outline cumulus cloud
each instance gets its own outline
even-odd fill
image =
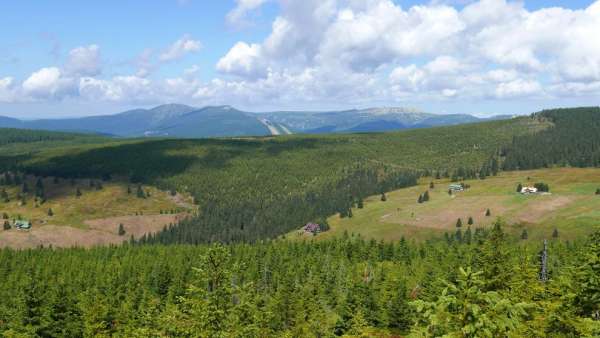
[[[227,14],[226,19],[230,24],[238,25],[243,23],[244,19],[248,12],[253,10],[259,7],[269,0],[236,0],[236,7]]]
[[[255,83],[258,91],[264,91],[266,81],[273,78],[302,80],[310,70],[312,80],[325,78],[324,74],[337,74],[342,80],[336,90],[357,93],[351,88],[344,88],[355,85],[343,79],[360,78],[369,83],[369,96],[385,100],[408,97],[424,99],[438,98],[442,99],[457,98],[501,99],[534,97],[569,92],[593,93],[600,78],[600,46],[593,38],[600,30],[600,0],[584,9],[576,10],[557,7],[528,11],[520,1],[492,0],[475,1],[459,9],[440,1],[404,8],[390,0],[308,0],[304,1],[280,0],[281,14],[273,21],[271,34],[261,42],[237,42],[217,64],[217,68],[223,75],[234,75],[237,79],[228,81],[237,89],[241,84]],[[308,90],[299,91],[292,89],[299,101],[316,98],[304,96]],[[302,83],[302,88],[314,87],[322,89],[322,83]],[[330,98],[324,94],[320,99],[326,101]],[[274,92],[271,97],[285,95]]]
[[[201,49],[202,45],[200,41],[192,39],[189,35],[186,35],[181,38],[175,42],[166,50],[160,55],[159,59],[164,62],[176,60],[183,58],[187,54],[199,51]]]
[[[182,76],[157,79],[150,76],[156,68],[200,49],[201,43],[186,35],[161,52],[148,50],[139,57],[136,64],[138,71],[132,75],[102,77],[98,47],[93,45],[74,49],[63,69],[49,67],[36,72],[20,85],[13,78],[0,80],[0,101],[12,99],[21,92],[33,97],[59,97],[76,93],[85,99],[130,102],[141,102],[145,100],[194,102],[200,104],[229,104],[249,106],[308,105],[370,105],[374,102],[392,102],[408,100],[414,103],[436,100],[526,100],[530,98],[554,98],[580,96],[600,97],[600,45],[594,40],[600,29],[600,0],[583,9],[570,9],[558,7],[528,10],[521,1],[495,0],[467,1],[466,6],[454,7],[451,1],[434,1],[406,8],[391,0],[271,0],[278,1],[280,12],[272,21],[270,32],[258,41],[238,41],[215,63],[218,76],[206,82],[197,80],[198,66],[183,70]],[[238,0],[226,19],[231,23],[244,21],[250,11],[255,10],[269,0]]]
[[[216,67],[221,72],[229,74],[254,78],[265,75],[266,67],[263,62],[262,47],[257,44],[252,44],[250,45],[243,42],[237,42],[224,57],[219,60]]]
[[[78,76],[96,76],[100,74],[102,69],[102,66],[99,46],[95,45],[91,45],[89,46],[84,46],[73,49],[69,52],[68,60],[65,66],[65,71],[70,74]]]
[[[48,68],[43,68],[33,73],[23,82],[22,87],[26,95],[35,98],[57,98],[59,99],[72,94],[75,88],[75,84],[73,78],[65,77],[59,68],[53,67],[46,67]]]

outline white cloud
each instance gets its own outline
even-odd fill
[[[193,102],[197,104],[227,104],[247,106],[371,105],[375,102],[391,102],[409,100],[414,103],[457,100],[482,101],[586,96],[600,98],[600,46],[595,39],[600,31],[600,0],[584,9],[575,10],[557,7],[529,11],[521,1],[493,0],[468,1],[466,6],[454,7],[447,1],[432,1],[405,9],[392,0],[276,0],[281,11],[273,21],[269,34],[259,41],[237,41],[216,63],[217,77],[203,84],[198,79],[199,66],[193,66],[180,72],[181,76],[158,79],[152,76],[154,70],[201,48],[200,42],[186,35],[158,54],[148,48],[137,60],[135,75],[102,77],[99,50],[95,45],[74,49],[63,69],[45,68],[33,74],[20,85],[13,78],[0,80],[0,100],[17,100],[19,96],[56,98],[79,94],[83,99],[125,102],[168,101]],[[231,23],[239,23],[268,0],[238,0],[226,19]]]
[[[66,72],[73,75],[82,76],[96,76],[100,74],[102,70],[102,66],[99,46],[95,45],[91,45],[89,46],[84,46],[73,49],[69,52],[68,60],[64,67]]]
[[[591,84],[600,81],[600,46],[594,38],[600,30],[600,0],[585,9],[575,10],[556,7],[530,11],[520,1],[492,0],[473,1],[461,10],[439,1],[404,9],[390,0],[308,0],[304,1],[280,0],[282,12],[274,21],[270,35],[260,43],[237,42],[217,64],[217,69],[223,74],[235,75],[238,79],[229,81],[239,90],[240,82],[252,92],[250,83],[257,84],[256,92],[263,90],[266,81],[278,77],[287,79],[301,76],[310,70],[313,79],[323,79],[325,74],[335,73],[342,83],[336,86],[337,90],[356,93],[347,78],[360,78],[369,83],[370,92],[364,96],[384,100],[393,100],[398,97],[420,99],[474,98],[483,100],[534,97],[581,90],[590,93],[597,87]],[[330,101],[331,97],[324,93],[319,97],[305,96],[310,87],[323,89],[320,83],[303,83],[306,90],[272,94],[271,97],[295,95],[297,101],[312,100]],[[219,81],[219,87],[227,86]],[[236,89],[237,94],[245,93]]]
[[[505,82],[498,84],[497,88],[495,93],[498,98],[515,98],[534,95],[541,94],[542,90],[542,87],[539,82],[532,80],[517,79],[509,82]]]
[[[218,61],[217,68],[220,72],[253,78],[264,76],[266,71],[266,67],[263,61],[261,45],[255,44],[249,45],[243,42],[238,42],[225,56]]]
[[[49,67],[47,68],[43,68],[31,74],[22,84],[23,89],[26,95],[35,98],[53,98],[60,99],[65,96],[72,95],[75,89],[75,84],[73,78],[64,77],[60,69],[53,67]]]
[[[16,90],[14,84],[14,78],[10,77],[3,77],[5,78],[0,78],[0,102],[9,102],[7,103],[13,102],[16,98]]]
[[[236,0],[236,7],[227,14],[226,19],[229,23],[237,25],[241,24],[244,20],[247,13],[259,7],[269,0]]]
[[[176,60],[180,59],[187,54],[199,51],[201,49],[202,45],[200,41],[192,39],[189,35],[186,35],[181,38],[175,42],[165,51],[160,55],[159,59],[164,62]]]

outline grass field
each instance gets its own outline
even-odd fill
[[[518,237],[526,228],[530,240],[551,238],[554,228],[558,229],[560,239],[574,239],[600,228],[600,196],[595,195],[596,188],[600,188],[600,169],[557,168],[540,170],[505,172],[489,179],[465,181],[472,187],[464,192],[457,192],[452,195],[448,194],[449,180],[433,180],[435,187],[429,190],[430,178],[422,179],[418,186],[394,191],[387,194],[387,201],[382,202],[380,196],[373,196],[365,200],[363,209],[353,208],[353,218],[341,218],[337,215],[329,218],[331,230],[318,235],[315,239],[323,239],[341,235],[345,232],[359,234],[364,237],[387,240],[396,240],[402,238],[421,240],[442,235],[446,232],[453,234],[456,230],[457,219],[461,218],[463,224],[462,229],[466,231],[468,218],[472,217],[474,221],[472,228],[489,226],[498,217],[502,217],[508,224],[507,231]],[[516,192],[517,184],[532,185],[537,182],[549,183],[551,193],[546,195],[522,195]],[[421,204],[417,202],[419,195],[428,190],[431,197],[430,201]],[[298,238],[297,232],[286,236],[290,238]],[[486,211],[489,207],[492,216],[486,216]],[[300,238],[313,238],[303,234]]]
[[[43,203],[34,199],[32,192],[29,193],[24,206],[17,197],[21,187],[3,187],[8,193],[10,202],[0,201],[0,216],[6,213],[11,223],[15,219],[24,219],[32,222],[32,230],[22,231],[15,229],[0,231],[0,246],[25,247],[40,245],[69,246],[76,245],[87,246],[120,242],[117,232],[119,224],[123,224],[126,231],[126,240],[131,236],[140,237],[145,233],[158,231],[168,224],[176,221],[177,217],[182,217],[181,213],[190,210],[191,206],[187,198],[180,195],[172,196],[168,193],[149,186],[142,187],[148,197],[139,199],[136,195],[136,186],[130,186],[131,190],[128,194],[128,185],[120,182],[102,182],[94,179],[95,185],[101,182],[103,188],[92,187],[89,180],[60,180],[56,182],[51,178],[45,178],[43,184],[47,200]],[[27,184],[33,192],[37,180],[31,175],[27,180]],[[81,191],[81,196],[76,196],[77,189]],[[49,208],[54,213],[49,216]]]

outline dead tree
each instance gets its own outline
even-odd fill
[[[547,282],[548,278],[547,265],[547,240],[544,240],[544,244],[542,253],[541,254],[541,263],[540,276],[540,280],[543,282]]]

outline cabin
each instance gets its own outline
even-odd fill
[[[449,190],[454,191],[464,191],[464,186],[461,184],[450,184],[449,186]]]
[[[321,232],[321,227],[319,224],[313,223],[308,223],[303,227],[303,231],[306,233],[309,233],[316,234],[320,232]]]
[[[15,220],[14,222],[14,226],[16,229],[23,230],[27,230],[31,229],[31,222],[30,222],[26,220]]]
[[[538,192],[538,189],[534,187],[527,186],[522,188],[520,192],[522,193],[520,194],[534,194]]]

